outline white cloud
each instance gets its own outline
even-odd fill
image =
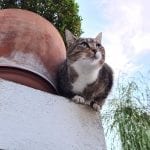
[[[95,3],[98,10],[101,15],[105,17],[107,24],[105,24],[105,27],[103,33],[103,45],[105,46],[107,55],[107,60],[106,60],[114,69],[116,74],[117,74],[121,71],[128,73],[130,72],[130,73],[138,69],[144,64],[142,64],[138,67],[137,64],[135,64],[133,60],[140,56],[144,51],[150,51],[150,20],[148,14],[150,10],[149,11],[150,2],[147,0],[125,0],[127,1],[121,0],[95,0]]]

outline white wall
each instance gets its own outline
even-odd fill
[[[76,104],[62,97],[46,93],[21,85],[3,80],[0,79],[0,149],[13,150],[105,150],[105,143],[104,138],[103,129],[101,125],[99,113],[95,112],[87,106]]]

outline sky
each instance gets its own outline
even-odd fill
[[[89,1],[85,0],[75,0],[79,5],[79,15],[83,18],[82,25],[82,29],[84,32],[82,37],[95,37],[99,32],[103,32],[102,44],[105,48],[106,52],[106,62],[113,68],[116,79],[120,74],[124,73],[131,77],[136,75],[139,72],[150,79],[150,7],[149,9],[150,4],[150,0],[93,0]],[[107,139],[107,145],[110,149],[111,142],[111,136],[109,141]]]
[[[150,4],[149,0],[110,0],[94,0],[90,1],[84,0],[75,0],[79,5],[79,14],[82,18],[82,30],[85,32],[80,36],[85,37],[95,37],[99,32],[103,32],[102,44],[105,48],[106,52],[106,62],[113,68],[116,78],[120,73],[125,73],[129,75],[132,75],[137,72],[141,72],[144,75],[149,75],[150,73],[150,27],[150,10],[149,8]]]

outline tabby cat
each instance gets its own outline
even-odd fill
[[[113,72],[109,65],[105,63],[105,50],[101,43],[102,35],[102,33],[98,34],[99,35],[95,38],[79,38],[74,36],[70,31],[66,30],[65,35],[66,35],[67,51],[67,58],[63,64],[60,67],[58,75],[58,90],[61,95],[69,98],[73,100],[74,102],[82,104],[88,104],[96,110],[99,110],[102,106],[112,87],[113,83]]]

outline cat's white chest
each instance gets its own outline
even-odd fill
[[[82,93],[87,86],[89,84],[93,83],[96,79],[96,78],[90,75],[85,75],[79,74],[79,76],[77,80],[72,84],[73,88],[73,91],[76,93]]]
[[[91,84],[95,81],[96,81],[99,71],[99,69],[97,68],[92,68],[92,67],[85,64],[83,64],[80,62],[75,62],[77,63],[73,64],[73,67],[78,74],[78,77],[76,81],[72,84],[73,88],[73,92],[78,93],[82,93],[87,86],[87,85]]]

